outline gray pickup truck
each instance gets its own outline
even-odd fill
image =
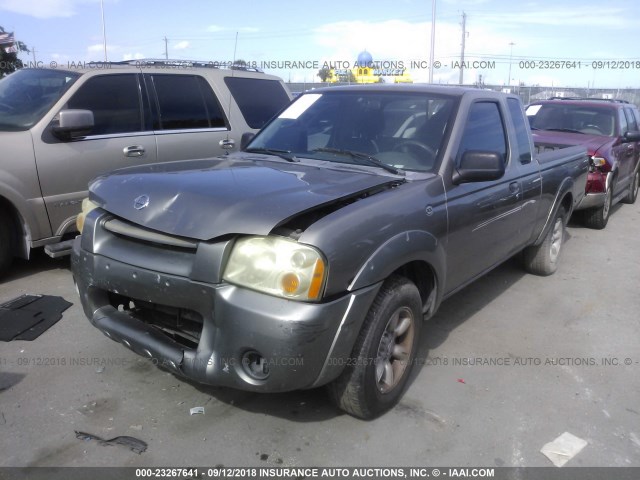
[[[336,405],[356,417],[372,418],[392,407],[399,400],[417,356],[422,320],[434,314],[441,301],[522,250],[526,269],[545,276],[555,271],[563,244],[565,223],[584,194],[589,160],[583,147],[569,147],[536,154],[521,102],[517,97],[494,92],[450,87],[383,86],[321,88],[302,95],[252,139],[243,151],[211,159],[159,164],[120,170],[95,180],[81,217],[85,227],[73,246],[72,269],[86,316],[103,334],[175,373],[198,382],[266,393],[327,385]]]

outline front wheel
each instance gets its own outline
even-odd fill
[[[583,214],[584,216],[584,223],[588,228],[597,229],[604,229],[608,223],[610,211],[612,206],[612,185],[610,184],[606,190],[605,195],[604,205],[601,207],[593,209],[584,210]]]
[[[420,294],[415,284],[403,277],[394,275],[384,282],[365,319],[362,329],[355,343],[349,362],[339,377],[327,386],[333,401],[339,408],[356,417],[364,419],[371,419],[387,411],[398,402],[406,386],[415,358],[422,321],[422,310]]]
[[[562,207],[556,215],[552,225],[541,244],[536,246],[527,247],[524,251],[524,257],[525,267],[528,272],[538,275],[545,276],[551,275],[556,271],[563,245],[565,234],[565,221],[566,215]]]

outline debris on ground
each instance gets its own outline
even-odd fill
[[[106,440],[98,436],[88,433],[79,431],[75,431],[76,438],[86,441],[95,440],[102,446],[121,445],[126,447],[138,454],[145,452],[148,446],[146,442],[131,436],[119,436]]]
[[[62,313],[72,305],[61,297],[46,295],[23,295],[7,302],[0,304],[0,341],[9,342],[13,340],[23,340],[30,341],[34,340],[62,318]]]
[[[564,432],[564,433],[551,442],[544,445],[540,451],[557,467],[561,467],[564,465],[582,450],[588,443],[584,440],[579,438],[568,432]]]
[[[205,414],[205,410],[204,407],[194,407],[190,409],[190,415],[201,414]]]
[[[129,428],[134,430],[141,431],[143,430],[143,426],[141,425],[131,425]]]

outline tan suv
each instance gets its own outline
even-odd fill
[[[87,193],[88,182],[96,176],[121,167],[174,160],[208,158],[239,149],[242,134],[256,131],[290,102],[291,95],[280,78],[249,69],[223,69],[204,63],[177,61],[139,61],[88,64],[82,69],[25,69],[0,79],[0,274],[7,271],[13,257],[29,258],[31,248],[46,246],[48,255],[59,256],[70,252],[70,242],[62,241],[75,232],[75,218]]]

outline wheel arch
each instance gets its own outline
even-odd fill
[[[29,238],[26,224],[23,217],[13,203],[7,198],[1,195],[0,196],[0,212],[3,212],[7,216],[12,228],[10,229],[12,241],[12,252],[14,256],[26,259],[28,259],[30,251]]]
[[[442,293],[445,277],[445,255],[442,243],[433,235],[425,231],[415,230],[401,233],[391,238],[383,244],[365,261],[347,289],[353,291],[385,280],[395,273],[401,275],[412,281],[419,290],[423,306],[423,312],[429,316],[434,313],[442,299]]]
[[[552,229],[553,222],[561,208],[564,209],[566,215],[565,220],[566,222],[573,212],[574,206],[574,197],[572,191],[574,187],[573,179],[566,178],[559,188],[544,225],[540,233],[537,237],[533,245],[540,245],[551,227]]]
[[[419,260],[415,260],[401,266],[395,270],[392,274],[400,275],[408,279],[415,284],[420,294],[424,314],[428,317],[432,316],[435,312],[439,303],[438,294],[439,293],[437,275],[433,268],[429,263]]]

